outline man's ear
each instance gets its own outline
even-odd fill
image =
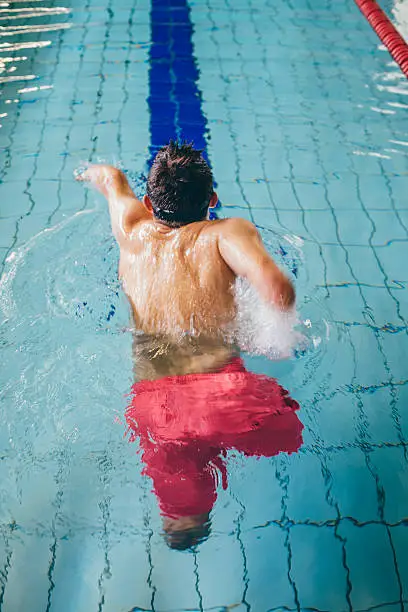
[[[215,207],[217,204],[218,200],[218,196],[216,192],[214,191],[211,197],[209,205],[209,208],[215,208]]]
[[[148,195],[144,195],[143,199],[143,203],[146,209],[151,213],[153,212],[153,209],[151,201]]]

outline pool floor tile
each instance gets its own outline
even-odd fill
[[[337,452],[332,453],[327,463],[327,469],[329,470],[331,487],[331,495],[337,507],[342,518],[347,517],[362,523],[379,520],[378,495],[375,478],[369,470],[364,452],[358,448],[345,448]]]
[[[385,519],[388,523],[395,524],[408,518],[408,502],[407,498],[408,480],[408,462],[404,454],[404,448],[385,448],[377,448],[372,452],[371,457],[372,463],[384,490],[384,515]]]
[[[342,522],[338,530],[339,535],[344,539],[347,556],[347,565],[350,571],[350,580],[352,587],[350,596],[353,609],[361,610],[393,602],[398,602],[400,598],[398,580],[394,565],[393,553],[386,527],[382,525],[366,525],[362,527],[352,525],[350,522]]]
[[[283,482],[287,482],[287,497],[286,501],[287,513],[288,518],[294,521],[308,521],[317,522],[335,518],[336,514],[335,510],[329,503],[326,496],[327,494],[321,462],[318,456],[308,455],[294,454],[282,460],[282,470],[279,472]]]
[[[292,609],[296,608],[294,590],[289,577],[289,553],[286,533],[281,528],[272,525],[264,529],[254,530],[244,534],[243,541],[246,553],[247,582],[246,601],[254,610],[268,610],[282,607]]]
[[[348,589],[347,580],[347,570],[344,566],[343,555],[343,542],[335,536],[334,528],[306,526],[296,526],[290,529],[290,540],[292,552],[292,563],[291,574],[295,583],[301,608],[309,608],[323,610],[348,610],[347,593]]]
[[[233,534],[215,535],[206,542],[202,544],[197,555],[197,564],[199,580],[197,587],[202,595],[202,604],[204,609],[221,608],[243,600],[245,585],[244,579],[246,571],[246,559],[242,541],[244,534],[238,536],[236,532]]]

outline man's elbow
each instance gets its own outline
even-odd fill
[[[295,289],[292,283],[289,279],[286,279],[286,286],[284,291],[282,295],[282,306],[285,310],[293,307],[295,303],[296,297]]]
[[[279,272],[278,276],[275,273],[266,285],[268,288],[267,294],[268,301],[272,302],[276,307],[282,310],[289,310],[295,305],[296,295],[294,287],[292,283],[283,273]]]

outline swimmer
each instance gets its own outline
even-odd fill
[[[146,194],[141,201],[135,196],[123,172],[109,165],[92,165],[76,178],[97,188],[108,200],[112,229],[120,250],[119,275],[132,308],[135,325],[133,348],[135,383],[132,388],[132,403],[125,415],[129,428],[140,441],[145,471],[152,479],[161,510],[166,541],[173,548],[184,550],[194,546],[207,537],[210,531],[210,516],[216,497],[216,476],[213,468],[218,465],[226,487],[226,473],[222,458],[228,448],[234,448],[249,456],[272,456],[281,451],[294,452],[301,444],[301,426],[294,413],[298,405],[289,401],[273,379],[263,378],[246,371],[237,347],[228,339],[237,314],[234,289],[236,277],[242,277],[252,285],[263,301],[285,311],[294,306],[295,294],[292,284],[268,254],[254,225],[245,219],[237,218],[209,221],[209,209],[217,204],[211,170],[201,154],[190,145],[171,142],[157,153],[148,177]]]
[[[240,217],[209,221],[209,209],[217,204],[211,169],[200,153],[190,145],[171,142],[158,152],[149,173],[146,193],[141,202],[134,194],[123,172],[109,165],[90,165],[76,180],[89,182],[108,199],[112,230],[120,249],[119,275],[131,305],[136,328],[144,333],[178,341],[185,336],[212,339],[223,337],[234,320],[236,309],[233,289],[236,276],[246,278],[264,301],[284,311],[292,307],[296,298],[292,284],[266,251],[256,227],[250,222]]]

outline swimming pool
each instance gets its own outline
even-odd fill
[[[404,187],[407,170],[407,84],[353,4],[344,0],[255,1],[113,0],[54,2],[1,2],[1,228],[2,284],[1,463],[0,611],[14,611],[247,610],[404,610],[408,600],[407,368],[405,363],[408,308],[406,254],[408,211]],[[175,132],[205,147],[215,173],[224,214],[244,216],[256,222],[290,271],[296,272],[300,315],[316,329],[316,347],[297,359],[274,362],[258,356],[245,356],[249,369],[275,377],[301,406],[298,415],[304,426],[302,447],[296,453],[257,458],[230,451],[227,459],[228,489],[218,486],[210,537],[192,552],[172,551],[163,540],[157,501],[134,444],[124,438],[124,418],[132,377],[131,340],[127,306],[116,280],[116,254],[103,201],[74,183],[71,172],[86,159],[121,162],[138,187],[154,149]],[[403,7],[397,2],[397,16],[403,20]]]

